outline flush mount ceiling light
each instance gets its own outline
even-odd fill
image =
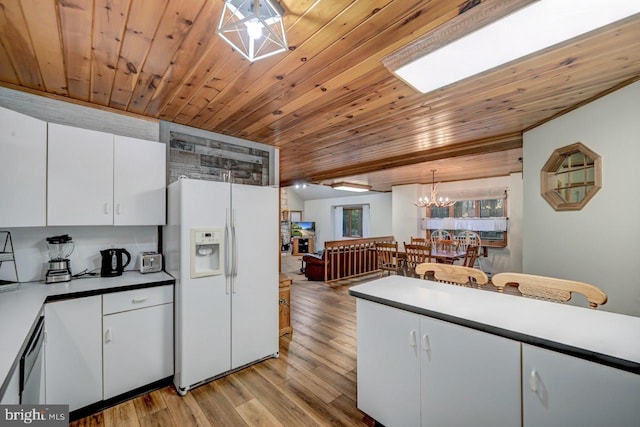
[[[224,40],[251,62],[285,51],[287,47],[283,21],[284,10],[278,3],[272,0],[226,0],[218,27],[217,32]]]
[[[365,192],[370,191],[372,187],[368,185],[352,183],[341,182],[337,183],[330,184],[333,189],[340,190],[356,192]]]
[[[481,3],[401,49],[382,59],[383,64],[392,72],[422,93],[426,93],[550,47],[625,18],[640,13],[640,2],[625,0],[505,0]]]

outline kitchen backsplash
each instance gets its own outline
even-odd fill
[[[70,257],[72,274],[78,273],[86,269],[99,271],[101,258],[99,251],[108,248],[124,248],[131,254],[132,260],[125,270],[134,270],[138,254],[144,251],[154,251],[158,249],[158,226],[124,226],[120,227],[106,226],[99,226],[91,227],[87,226],[65,227],[36,227],[3,229],[11,232],[19,280],[25,282],[43,280],[47,270],[48,254],[46,237],[64,234],[70,235],[75,243],[75,248]],[[0,279],[14,280],[15,273],[11,262],[2,262],[0,269]]]

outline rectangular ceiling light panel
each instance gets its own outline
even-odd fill
[[[421,92],[426,93],[542,50],[633,15],[640,13],[640,0],[538,0],[520,9],[406,64],[395,70],[395,74]]]

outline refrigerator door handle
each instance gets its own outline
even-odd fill
[[[233,253],[232,256],[232,271],[231,273],[233,278],[232,285],[232,293],[236,293],[236,282],[235,277],[236,279],[238,273],[237,246],[236,232],[235,221],[236,217],[235,212],[235,208],[232,208],[231,227],[231,238],[233,247],[232,248]]]
[[[224,240],[224,249],[223,253],[224,259],[224,264],[225,286],[225,293],[228,294],[230,293],[230,264],[229,266],[230,259],[229,252],[230,254],[229,245],[229,207],[226,210],[226,218]]]

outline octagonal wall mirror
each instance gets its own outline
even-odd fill
[[[578,142],[555,150],[545,164],[541,171],[541,195],[556,211],[581,210],[602,186],[601,157],[581,143]]]

